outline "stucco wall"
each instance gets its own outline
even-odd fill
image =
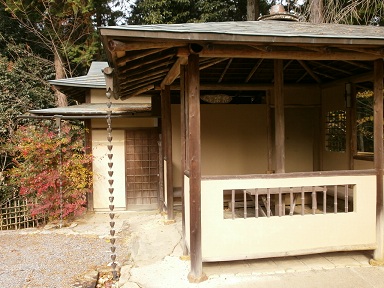
[[[273,179],[242,179],[202,180],[202,247],[203,261],[233,260],[284,256],[306,254],[320,252],[350,250],[366,250],[375,248],[376,238],[376,218],[375,214],[376,200],[376,186],[375,175],[360,176],[356,175],[345,176],[309,177]],[[230,189],[241,189],[275,187],[290,187],[332,185],[342,185],[346,183],[355,185],[354,196],[354,212],[344,213],[333,213],[310,215],[277,216],[271,217],[224,219],[223,214],[223,190]]]
[[[108,165],[109,160],[107,156],[108,152],[107,145],[106,132],[103,130],[92,130],[92,144],[93,142],[92,152],[94,157],[93,166],[93,198],[95,211],[109,211],[109,197],[110,195],[108,189],[110,187],[108,181],[109,178],[108,173],[109,168]],[[113,132],[113,142],[112,140],[113,148],[113,169],[114,173],[113,177],[114,181],[113,188],[114,186],[114,200],[115,210],[126,210],[125,183],[125,148],[124,141],[125,135],[123,130],[115,130]]]
[[[202,104],[201,109],[201,125],[202,175],[228,175],[251,174],[264,174],[268,169],[267,124],[267,104],[250,105],[218,104]],[[314,143],[318,130],[318,120],[320,96],[319,90],[290,88],[285,90],[286,105],[290,107],[285,108],[286,130],[286,172],[313,171],[315,149],[319,143]],[[180,165],[181,161],[180,142],[180,105],[172,105],[173,147],[174,186],[181,186],[182,175]]]

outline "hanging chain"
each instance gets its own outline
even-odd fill
[[[114,182],[113,177],[113,155],[112,151],[113,147],[112,142],[113,137],[112,137],[111,114],[111,108],[112,104],[111,99],[111,94],[112,94],[109,88],[106,93],[108,100],[107,105],[108,109],[107,114],[107,129],[108,137],[107,135],[108,146],[107,144],[108,150],[108,169],[109,167],[108,173],[109,177],[108,181],[109,185],[108,192],[109,190],[109,204],[110,214],[109,212],[110,220],[110,233],[111,239],[110,237],[111,248],[110,246],[111,254],[110,256],[112,261],[111,266],[112,268],[113,280],[117,281],[118,279],[116,268],[117,267],[115,250],[116,252],[115,239],[116,241],[115,234],[115,228],[114,230],[115,223],[114,219],[115,215],[114,210],[114,195],[113,197],[114,190],[113,186]]]

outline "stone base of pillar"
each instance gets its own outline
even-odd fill
[[[191,271],[188,275],[188,279],[190,283],[198,283],[208,280],[208,276],[207,278],[206,274],[202,273],[202,274],[197,276],[192,274]]]

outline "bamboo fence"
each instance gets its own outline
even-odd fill
[[[29,209],[31,204],[33,204],[26,199],[22,198],[20,199],[16,199],[8,200],[0,206],[0,230],[14,230],[35,227],[39,226],[41,223],[45,223],[45,216],[32,216]]]

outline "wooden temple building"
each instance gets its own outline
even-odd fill
[[[154,202],[165,208],[169,219],[174,219],[174,191],[181,191],[185,253],[191,256],[190,282],[197,282],[205,279],[201,263],[209,261],[223,261],[349,250],[373,250],[373,261],[384,262],[383,120],[383,81],[384,27],[338,25],[266,20],[262,21],[102,27],[100,32],[111,72],[106,77],[106,86],[113,94],[116,105],[147,102],[151,108],[140,119],[140,113],[112,121],[112,126],[126,146],[121,153],[125,160],[120,177],[126,180],[121,184],[123,199],[132,180],[127,153],[132,142],[124,135],[136,127],[155,129],[160,137],[160,158],[158,173],[163,180]],[[359,104],[372,100],[371,116],[361,114]],[[130,209],[127,197],[121,208]],[[143,199],[150,196],[142,191]],[[142,175],[142,182],[150,177]],[[140,156],[129,160],[145,159]]]

